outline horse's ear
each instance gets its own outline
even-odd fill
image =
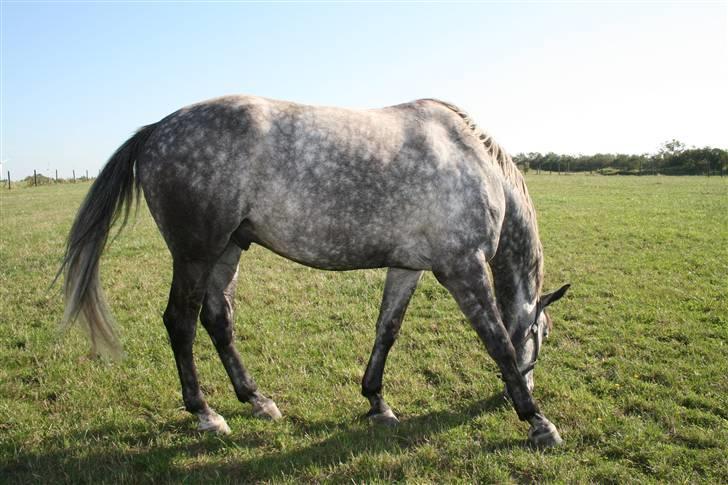
[[[554,292],[543,295],[540,299],[540,306],[542,309],[545,308],[552,303],[562,298],[570,287],[570,284],[566,284]]]

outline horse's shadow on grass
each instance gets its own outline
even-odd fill
[[[177,435],[189,433],[188,421],[170,423],[162,426],[158,433],[151,433],[146,429],[136,431],[127,427],[107,426],[70,437],[62,437],[68,448],[45,453],[21,453],[3,467],[9,476],[22,483],[25,478],[56,474],[67,477],[89,478],[100,474],[113,481],[120,476],[135,482],[138,477],[176,479],[222,479],[226,481],[269,481],[313,468],[326,468],[349,463],[364,454],[374,455],[384,452],[399,454],[428,442],[431,436],[467,423],[480,414],[494,411],[506,405],[500,394],[464,407],[443,411],[435,411],[403,420],[397,428],[385,428],[357,423],[350,424],[330,421],[310,422],[289,418],[293,436],[306,437],[321,435],[320,441],[288,451],[271,447],[270,438],[276,434],[274,423],[266,434],[242,431],[228,437],[200,434],[194,443],[158,439],[163,434]],[[478,450],[484,453],[500,450],[526,447],[526,440],[505,438],[485,443]],[[268,448],[263,456],[237,459],[220,463],[216,457],[223,456],[230,447],[241,449]],[[179,466],[179,457],[204,457],[199,462]],[[104,450],[95,450],[89,447],[89,441],[115,443],[116,446],[100,446]]]

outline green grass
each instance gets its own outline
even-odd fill
[[[237,298],[237,345],[262,390],[276,400],[286,419],[273,423],[252,419],[250,407],[237,402],[208,337],[201,329],[195,349],[204,392],[234,430],[228,438],[195,433],[195,420],[182,410],[177,375],[161,319],[171,275],[170,258],[146,208],[107,251],[102,263],[102,281],[121,329],[127,358],[117,365],[87,358],[88,344],[78,330],[59,337],[57,326],[63,307],[58,287],[47,290],[62,254],[65,236],[88,184],[74,184],[0,191],[0,482],[253,482],[477,481],[482,482],[726,482],[728,470],[728,178],[622,177],[531,175],[527,181],[537,207],[545,250],[547,290],[568,281],[573,284],[570,294],[552,308],[555,326],[536,371],[536,397],[565,440],[563,448],[541,452],[526,447],[526,426],[499,398],[501,387],[495,367],[445,290],[428,274],[415,295],[385,373],[385,395],[403,422],[397,429],[378,429],[359,419],[368,408],[358,389],[371,346],[384,274],[383,270],[342,273],[322,272],[299,266],[255,246],[242,257]]]

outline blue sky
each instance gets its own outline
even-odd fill
[[[530,151],[569,153],[618,152],[654,152],[660,142],[675,137],[690,145],[728,147],[728,3],[636,3],[623,2],[577,3],[294,3],[29,2],[1,2],[2,98],[0,159],[16,180],[37,170],[45,174],[96,173],[110,155],[137,127],[154,121],[187,104],[229,93],[245,93],[315,104],[367,107],[384,106],[423,97],[440,97],[462,106],[511,153]]]

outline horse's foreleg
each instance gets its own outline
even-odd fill
[[[195,339],[197,318],[205,291],[206,283],[210,273],[211,263],[175,261],[173,278],[168,305],[164,313],[163,320],[169,336],[180,379],[184,404],[186,409],[199,418],[199,429],[227,433],[231,432],[224,419],[208,406],[200,389],[193,354],[193,344]]]
[[[399,332],[407,306],[422,274],[422,271],[415,271],[390,268],[387,274],[383,298],[377,323],[376,337],[372,352],[362,382],[362,394],[370,400],[371,408],[367,415],[373,421],[391,425],[396,424],[398,420],[381,395],[383,372],[387,356]]]
[[[510,391],[514,407],[520,419],[530,423],[529,438],[534,445],[545,446],[559,444],[561,439],[555,427],[541,413],[517,365],[516,354],[507,331],[503,323],[485,268],[485,261],[482,254],[476,254],[446,266],[443,270],[434,272],[437,279],[449,290],[485,345],[490,356],[495,360]]]
[[[241,402],[250,402],[253,406],[254,416],[277,420],[281,415],[275,403],[270,399],[258,392],[256,384],[245,368],[234,345],[234,322],[233,318],[234,296],[237,280],[237,267],[241,252],[240,247],[230,244],[215,266],[210,277],[200,316],[203,325],[210,336],[235,390],[236,395]]]

